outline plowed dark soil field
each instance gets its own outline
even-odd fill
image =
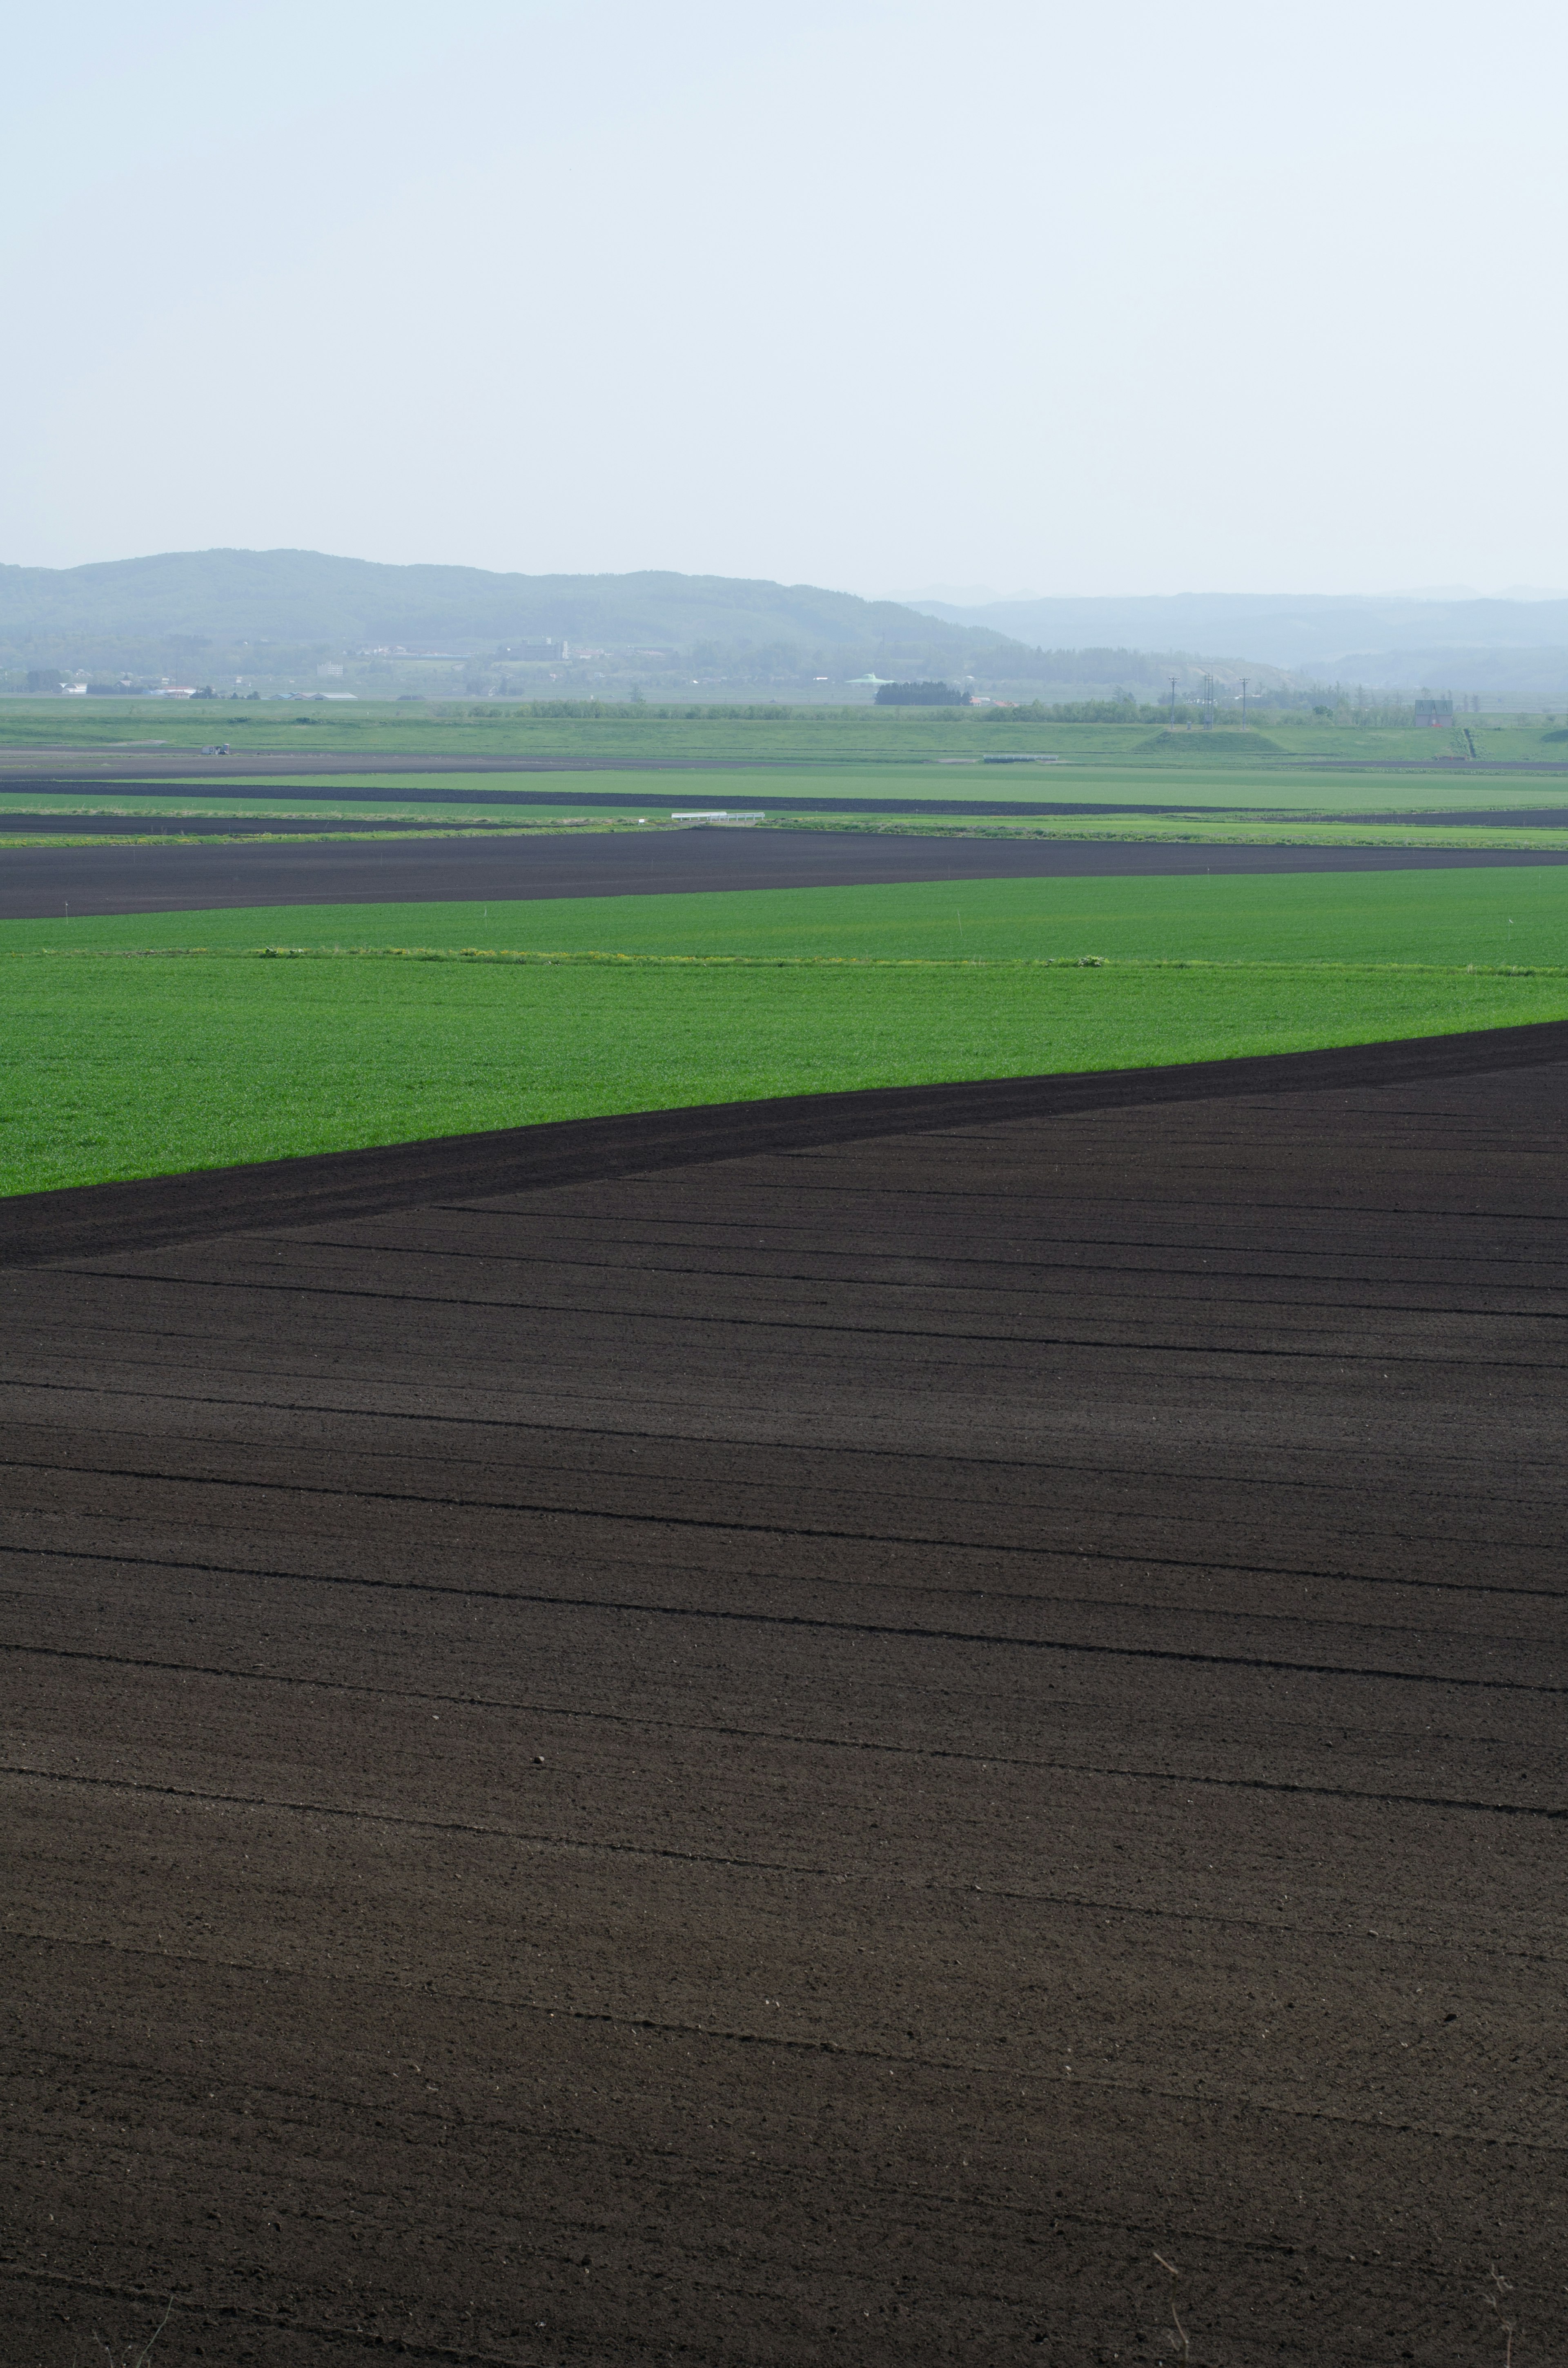
[[[1228,2362],[1494,2364],[1561,2361],[1568,2338],[1563,2203],[1564,1223],[1568,1030],[1551,1029],[1487,1071],[1485,1046],[1231,1067],[1230,1092],[1114,1107],[926,1100],[920,1131],[833,1144],[802,1128],[745,1156],[473,1193],[467,1153],[414,1204],[296,1223],[147,1247],[148,1186],[72,1197],[53,1262],[3,1273],[8,1981],[4,2359],[54,2368],[143,2341],[169,2307],[152,2363],[689,2363],[1154,2362]]]
[[[1568,851],[1314,846],[1296,847],[944,838],[821,832],[771,833],[718,827],[638,837],[633,832],[492,840],[466,838],[281,844],[21,848],[0,857],[0,919],[206,909],[253,905],[523,899],[1018,877],[1150,876],[1390,871],[1568,863]]]

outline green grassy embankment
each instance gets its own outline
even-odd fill
[[[1038,882],[458,905],[280,909],[0,926],[0,1190],[18,1191],[583,1115],[878,1085],[1179,1062],[1568,1018],[1568,882],[1558,871],[1215,879]]]

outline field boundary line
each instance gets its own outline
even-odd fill
[[[1302,1092],[1345,1092],[1438,1082],[1451,1077],[1568,1063],[1568,1020],[1187,1064],[861,1089],[574,1120],[13,1196],[0,1201],[0,1268],[164,1246],[244,1231],[271,1230],[395,1212],[447,1199],[482,1200],[846,1143],[1139,1107]]]
[[[1367,962],[1304,958],[1287,960],[1125,955],[904,955],[687,953],[457,947],[333,945],[107,947],[49,946],[0,951],[6,962],[236,961],[396,961],[503,967],[593,966],[621,969],[851,971],[908,970],[1045,972],[1083,970],[1198,971],[1225,973],[1303,972],[1368,977],[1398,976],[1568,977],[1568,964],[1483,962]]]

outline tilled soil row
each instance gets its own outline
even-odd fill
[[[1325,1071],[1294,1089],[1098,1109],[951,1106],[957,1123],[858,1141],[756,1142],[685,1167],[465,1190],[468,1168],[410,1205],[222,1232],[156,1248],[114,1235],[1,1277],[9,1909],[6,2358],[28,2366],[143,2341],[173,2298],[153,2361],[578,2363],[1173,2360],[1228,2362],[1492,2362],[1562,2351],[1563,1702],[1563,1056],[1544,1030],[1528,1064],[1445,1075]]]
[[[1568,863],[1568,850],[1547,850],[952,838],[816,831],[765,832],[701,827],[639,836],[635,831],[488,839],[471,837],[168,846],[27,847],[6,850],[0,882],[0,920],[292,905],[529,899],[1013,878],[1249,874],[1465,868]]]

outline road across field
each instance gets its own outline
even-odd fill
[[[12,1253],[56,1259],[0,1275],[4,1325],[11,2080],[4,2141],[9,2360],[63,2362],[99,2331],[119,2357],[174,2305],[154,2358],[174,2367],[410,2359],[545,2366],[1194,2359],[1454,2363],[1501,2359],[1495,2295],[1529,2339],[1515,2358],[1561,2357],[1564,1027],[1172,1075],[932,1090],[901,1107],[915,1133],[832,1141],[857,1111],[682,1116],[301,1164],[313,1221],[244,1231],[244,1178],[227,1178],[226,1232],[147,1247],[159,1187],[111,1187],[18,1208]],[[252,1226],[283,1206],[282,1167],[263,1171]],[[171,1225],[214,1188],[165,1187]]]
[[[999,878],[1162,876],[1421,870],[1568,863],[1568,850],[1248,846],[1048,840],[978,840],[808,831],[771,832],[713,827],[639,837],[635,831],[494,840],[466,838],[283,844],[25,848],[0,854],[0,919],[87,915],[322,904],[484,901]]]

